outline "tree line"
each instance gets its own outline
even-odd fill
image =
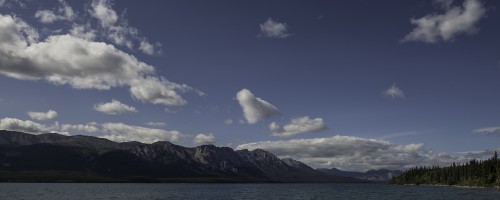
[[[399,176],[392,178],[390,182],[393,184],[414,184],[418,185],[422,184],[441,185],[451,185],[470,186],[489,187],[500,186],[500,164],[496,150],[492,158],[484,160],[477,160],[475,159],[463,164],[458,164],[454,163],[447,167],[434,166],[430,167],[423,166],[410,168]]]

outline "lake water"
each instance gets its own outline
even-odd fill
[[[402,186],[382,184],[137,184],[133,183],[127,184],[104,184],[82,183],[0,183],[0,200],[17,199],[89,199],[118,199],[122,200],[133,199],[202,199],[206,200],[233,199],[263,199],[282,200],[305,199],[317,200],[324,199],[395,199],[399,200],[404,199],[500,199],[500,190],[494,189],[462,188],[435,186]]]

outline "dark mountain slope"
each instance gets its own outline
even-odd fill
[[[205,145],[192,148],[187,148],[167,142],[158,142],[151,144],[145,144],[137,142],[119,143],[100,138],[88,136],[65,136],[51,133],[47,134],[35,135],[17,132],[0,130],[0,171],[7,171],[11,174],[28,171],[53,172],[67,172],[83,174],[89,174],[126,181],[168,181],[172,179],[183,182],[189,182],[193,179],[200,180],[212,180],[228,182],[234,181],[245,182],[357,182],[357,179],[334,176],[317,171],[302,163],[291,159],[281,159],[266,151],[258,149],[253,151],[243,150],[236,151],[227,147],[217,147],[213,145]],[[4,180],[1,176],[0,172],[0,181]],[[73,177],[64,177],[71,180]]]

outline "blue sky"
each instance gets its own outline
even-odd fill
[[[137,140],[148,143],[166,139],[186,147],[209,143],[236,148],[263,148],[281,157],[292,157],[315,167],[334,167],[359,171],[378,168],[404,168],[419,164],[440,164],[482,157],[499,147],[500,123],[500,87],[499,22],[498,2],[479,0],[381,1],[200,1],[58,1],[0,0],[0,90],[0,128],[35,133],[54,132],[73,135],[81,134],[98,136],[117,141]]]

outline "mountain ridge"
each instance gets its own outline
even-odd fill
[[[372,181],[388,181],[392,179],[392,177],[398,176],[402,174],[404,172],[400,170],[379,169],[375,170],[373,169],[365,172],[345,171],[334,168],[327,169],[325,168],[317,169],[317,171],[319,171],[323,172],[327,174],[344,177],[348,177]]]
[[[67,136],[51,133],[36,135],[20,132],[0,130],[0,170],[11,174],[29,172],[65,172],[81,174],[91,174],[108,179],[112,178],[126,182],[134,182],[138,179],[149,182],[176,180],[180,182],[189,182],[193,179],[211,182],[211,180],[218,182],[278,182],[362,182],[357,179],[330,175],[317,171],[298,161],[291,159],[280,159],[273,154],[262,149],[252,150],[234,150],[228,147],[219,147],[212,145],[205,145],[194,147],[184,147],[165,141],[148,144],[137,142],[124,142],[120,143],[101,138],[90,136]],[[0,174],[0,181],[18,180],[15,176],[10,176],[8,180]],[[75,177],[64,177],[70,180]],[[19,181],[27,181],[23,179]]]

